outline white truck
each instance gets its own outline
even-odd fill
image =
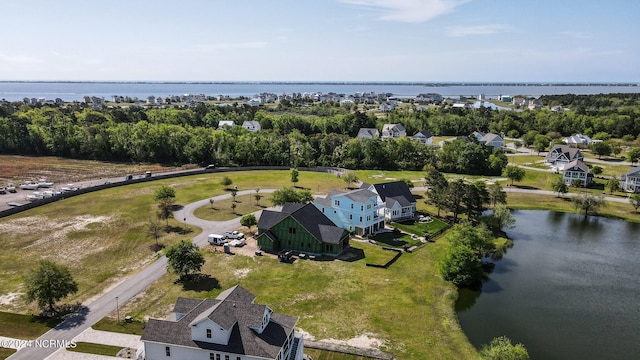
[[[242,239],[244,238],[244,234],[240,232],[236,231],[231,231],[233,232],[225,232],[223,235],[224,238],[229,239]]]
[[[227,243],[227,239],[222,235],[214,234],[209,234],[207,238],[209,244],[214,245],[223,245]]]

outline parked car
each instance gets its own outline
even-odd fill
[[[6,188],[7,191],[11,193],[16,193],[16,188],[14,184],[12,183],[8,183],[7,187]]]
[[[246,240],[243,238],[239,238],[241,239],[236,239],[229,242],[229,246],[234,247],[241,247],[245,245],[246,244]]]
[[[213,164],[210,164],[206,166],[205,169],[214,169],[217,167]]]
[[[6,188],[1,186],[0,187],[0,194],[6,194]]]
[[[223,233],[224,238],[227,239],[242,239],[244,238],[244,234],[240,232],[236,231],[231,231],[233,232],[227,232]]]
[[[227,243],[227,239],[224,236],[216,234],[209,234],[207,239],[210,245],[222,245],[226,243]]]

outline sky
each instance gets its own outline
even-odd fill
[[[0,18],[0,80],[85,81],[374,81],[407,82],[605,82],[640,83],[640,1],[632,0],[351,0],[176,0],[103,0],[3,0]]]

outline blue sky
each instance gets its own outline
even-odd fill
[[[5,0],[0,18],[0,80],[227,81],[376,81],[511,82],[640,82],[640,1],[622,0],[547,0],[525,1],[503,0],[264,0],[97,1]]]

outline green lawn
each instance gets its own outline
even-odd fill
[[[84,342],[77,342],[75,348],[70,347],[66,350],[77,352],[115,357],[118,352],[123,349],[122,347],[92,343]]]
[[[5,312],[0,312],[0,336],[22,339],[35,339],[42,335],[60,323],[60,319],[44,319],[37,316],[27,315]]]
[[[265,207],[269,207],[272,206],[271,200],[271,194],[263,193],[259,203],[256,205],[255,197],[255,192],[249,195],[237,196],[235,202],[236,208],[232,209],[231,204],[234,203],[233,199],[227,199],[209,204],[199,208],[194,211],[194,215],[199,218],[212,221],[226,221],[243,215],[261,210]]]
[[[138,335],[142,335],[145,326],[145,322],[137,320],[133,320],[132,322],[128,323],[122,320],[118,323],[117,319],[104,318],[92,326],[93,329],[97,330],[113,332],[128,334]]]
[[[0,360],[3,360],[14,354],[17,351],[14,349],[12,349],[0,347]],[[315,360],[315,357],[314,358]]]
[[[448,227],[448,224],[432,216],[432,222],[418,222],[412,220],[389,224],[392,226],[394,226],[403,231],[421,236],[423,236],[427,233],[432,235],[437,233]]]

